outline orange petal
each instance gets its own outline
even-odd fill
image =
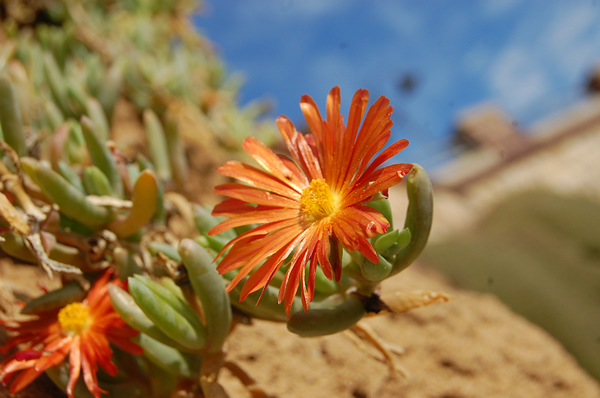
[[[304,174],[313,178],[313,174],[307,162],[311,162],[311,164],[318,163],[318,153],[316,152],[308,141],[310,139],[315,140],[309,133],[305,137],[301,133],[297,132],[291,121],[286,116],[281,116],[277,118],[277,125],[290,153]],[[311,151],[307,151],[306,148],[300,148],[308,146]],[[309,156],[311,152],[313,156]],[[306,185],[308,185],[308,181],[306,181]]]
[[[297,178],[296,174],[289,170],[285,163],[269,148],[264,143],[253,137],[247,137],[243,143],[243,148],[266,170],[282,182],[291,187],[299,193],[302,193],[302,183]]]
[[[214,207],[210,215],[219,216],[230,217],[245,213],[252,209],[254,211],[255,207],[250,205],[246,202],[237,199],[231,198],[226,198],[221,202]]]
[[[36,370],[40,371],[44,371],[50,367],[55,366],[61,363],[69,353],[71,346],[72,341],[72,337],[67,337],[62,340],[63,344],[61,345],[54,351],[49,355],[45,355],[39,358],[35,366]]]
[[[314,249],[310,255],[310,263],[308,277],[306,283],[307,284],[303,284],[303,288],[307,305],[308,309],[308,303],[312,302],[314,298],[316,273],[318,264],[318,254],[317,252],[320,241],[317,241]]]
[[[335,174],[339,171],[334,162],[335,155],[337,150],[341,149],[342,140],[344,133],[343,119],[340,114],[340,89],[336,85],[330,92],[327,97],[326,110],[327,121],[323,123],[321,142],[323,150],[319,152],[320,154],[325,177],[329,181],[333,181]]]
[[[338,217],[331,221],[333,233],[337,239],[347,250],[352,251],[357,251],[358,245],[356,233],[353,227],[341,217]]]
[[[71,398],[73,398],[73,390],[78,379],[80,374],[81,368],[81,360],[80,341],[79,337],[75,337],[71,346],[71,349],[69,357],[69,364],[70,368],[69,375],[69,380],[66,389],[67,394]]]
[[[298,146],[302,159],[304,168],[305,167],[305,171],[311,180],[316,179],[322,179],[323,175],[321,170],[321,166],[318,159],[315,156],[311,148],[304,137],[300,135],[298,138]]]
[[[355,204],[342,210],[335,216],[344,219],[349,224],[354,226],[359,230],[364,231],[364,236],[371,238],[370,237],[387,232],[389,225],[390,225],[387,219],[378,211],[368,206],[359,204]]]
[[[376,251],[368,240],[361,235],[357,233],[358,250],[366,259],[375,264],[379,263],[379,258]]]
[[[83,352],[81,364],[82,366],[84,383],[85,383],[88,389],[96,398],[100,398],[102,393],[108,393],[101,389],[98,384],[97,375],[96,377],[97,368],[94,357],[89,355],[89,348],[84,344],[82,348]]]
[[[279,250],[286,243],[285,239],[291,239],[302,233],[302,229],[295,226],[280,228],[267,236],[259,237],[252,237],[233,246],[220,263],[218,267],[219,272],[224,273],[243,266],[245,268],[251,261],[255,262],[257,258],[265,258]],[[258,264],[262,260],[258,260],[254,265]],[[270,252],[270,254],[265,254],[265,252]]]
[[[276,124],[285,143],[290,153],[296,162],[302,167],[302,162],[300,153],[297,142],[300,135],[295,128],[293,124],[287,117],[283,116],[279,116],[276,120]]]
[[[333,126],[337,126],[339,122],[340,112],[340,105],[341,101],[340,96],[340,90],[339,86],[335,86],[330,92],[327,97],[326,109],[326,113],[327,123]]]
[[[267,285],[285,260],[293,250],[300,240],[304,238],[304,234],[300,234],[296,238],[292,240],[273,255],[254,273],[253,273],[245,283],[240,294],[240,301],[242,301],[251,293]]]
[[[106,286],[113,274],[113,271],[109,268],[96,279],[83,303],[87,304],[91,308],[97,307],[97,305],[105,296],[103,293]]]
[[[105,335],[105,333],[95,333],[97,334],[85,336],[84,342],[82,345],[82,364],[86,361],[88,362],[94,377],[98,369],[98,365],[111,376],[115,376],[118,372],[116,365],[112,361],[113,352]]]
[[[339,282],[341,278],[342,268],[342,258],[341,251],[339,245],[339,241],[336,239],[331,239],[330,241],[331,247],[330,252],[332,253],[331,258],[334,260],[332,266],[336,281]]]
[[[219,253],[215,258],[219,258],[228,248],[237,243],[240,242],[240,245],[245,245],[252,241],[255,237],[264,236],[282,228],[288,227],[299,222],[297,219],[287,219],[280,221],[261,225],[249,231],[245,232],[233,239],[228,242]]]
[[[322,129],[323,121],[321,115],[317,106],[313,99],[307,95],[303,95],[301,98],[300,106],[310,130],[315,137],[318,145],[320,146],[322,141]]]
[[[240,226],[251,224],[262,224],[279,221],[287,219],[298,218],[299,214],[299,211],[294,209],[273,209],[269,210],[260,210],[246,213],[236,217],[233,217],[220,223],[211,229],[207,234],[211,236],[216,235],[226,230]]]
[[[306,188],[309,184],[305,174],[303,173],[293,161],[284,155],[279,154],[277,155],[280,159],[286,166],[294,175],[299,182],[302,189]]]
[[[317,153],[319,153],[324,178],[328,181],[335,182],[340,171],[336,161],[340,156],[339,150],[341,147],[341,140],[344,130],[343,123],[336,126],[331,125],[327,122],[323,122],[323,141],[320,149],[316,143],[310,147],[317,147]]]
[[[301,268],[299,273],[300,279],[299,277],[300,285],[300,294],[303,307],[305,312],[308,311],[309,306],[310,302],[309,295],[306,284],[306,268],[308,264],[308,260],[307,258],[307,263]],[[290,303],[290,309],[293,302],[293,297],[291,297],[292,303]],[[306,256],[308,257],[308,252]]]
[[[354,230],[356,226],[347,222],[341,218],[337,218],[333,226],[334,233],[337,238],[348,251],[358,251],[370,261],[376,263],[380,262],[379,261],[377,254],[367,239],[363,235],[363,231],[359,230]]]
[[[42,371],[38,371],[33,367],[20,373],[15,377],[10,386],[9,391],[10,394],[14,394],[20,391],[27,386],[32,382],[38,377],[39,377]]]
[[[280,303],[285,296],[285,305],[288,315],[293,301],[293,297],[296,293],[300,281],[302,281],[302,288],[301,295],[304,309],[307,310],[312,297],[308,290],[304,281],[305,270],[309,259],[314,258],[323,230],[320,226],[316,226],[306,231],[306,235],[297,248],[293,258],[290,262],[289,268],[280,288],[279,299]],[[314,291],[314,278],[313,285],[310,289]]]
[[[404,176],[413,169],[413,164],[401,163],[399,164],[393,164],[379,169],[374,171],[369,174],[364,174],[361,180],[359,185],[358,181],[354,189],[358,191],[367,187],[373,182],[381,179],[388,175],[392,175],[396,173],[400,173]],[[380,191],[387,197],[389,196],[386,188]]]
[[[53,352],[58,351],[69,345],[71,342],[72,337],[59,337],[53,339],[48,342],[44,348],[45,353],[46,352]]]
[[[361,176],[365,171],[369,163],[375,154],[385,147],[385,145],[391,136],[390,130],[389,129],[382,134],[376,135],[370,140],[366,144],[362,145],[362,149],[360,152],[361,161],[356,171],[356,176]]]
[[[363,177],[370,174],[378,167],[386,161],[394,156],[407,147],[409,143],[405,138],[394,143],[384,150],[368,167],[363,173]],[[360,184],[360,179],[356,184]]]
[[[281,286],[279,296],[279,303],[281,303],[285,297],[284,307],[287,315],[289,316],[293,301],[299,286],[300,278],[303,274],[303,270],[305,269],[308,258],[307,252],[303,251],[300,257],[290,263],[288,271],[287,271]],[[303,306],[305,304],[303,299]]]
[[[272,234],[257,240],[248,245],[251,248],[242,248],[237,251],[235,245],[218,265],[217,270],[222,274],[241,267],[238,273],[229,284],[228,289],[231,289],[257,265],[266,258],[272,255],[278,251],[284,246],[299,235],[304,233],[300,226],[294,226],[279,230],[276,234]]]
[[[37,357],[36,359],[22,360],[13,359],[7,362],[2,367],[0,375],[4,375],[27,369],[34,367],[37,361]]]
[[[336,167],[339,171],[336,178],[332,183],[332,188],[339,191],[345,184],[346,180],[352,180],[356,169],[351,170],[349,169],[352,159],[352,155],[358,132],[358,129],[367,107],[369,96],[368,90],[358,89],[354,95],[351,104],[348,120],[348,124],[341,141],[341,146]]]
[[[388,99],[382,96],[370,107],[368,111],[362,126],[358,134],[357,139],[352,146],[351,159],[346,170],[346,177],[351,178],[358,170],[360,164],[364,161],[368,162],[377,150],[373,152],[373,148],[382,148],[387,139],[381,135],[386,135],[386,126],[388,131],[392,123],[390,119],[392,108],[387,106],[390,104]],[[368,151],[373,154],[367,156]]]
[[[331,281],[333,276],[333,271],[332,266],[329,260],[329,241],[330,239],[327,232],[324,228],[320,228],[319,233],[317,246],[315,250],[317,254],[318,263],[322,270],[325,276]]]
[[[221,174],[236,179],[254,187],[279,194],[289,198],[300,198],[300,193],[283,183],[273,176],[265,172],[253,167],[240,162],[230,161],[216,170]]]
[[[253,187],[237,183],[228,183],[214,187],[214,193],[220,195],[227,196],[247,202],[266,206],[290,208],[300,208],[299,200],[294,200],[277,194]]]
[[[350,148],[347,144],[354,144],[357,136],[359,127],[368,103],[369,95],[368,90],[362,89],[357,90],[352,99],[347,123],[346,134],[344,141],[343,153],[347,153]]]
[[[375,138],[377,131],[380,134],[386,130],[380,127],[387,125],[390,120],[390,116],[393,110],[393,109],[389,104],[389,99],[381,95],[374,104],[369,109],[366,116],[357,138],[357,146],[362,146],[372,138]]]
[[[349,196],[343,199],[344,203],[357,203],[362,202],[371,197],[376,193],[391,187],[402,181],[404,176],[413,169],[411,164],[399,164],[388,166],[373,173],[377,173],[377,179],[370,184],[366,183],[361,186],[357,186],[350,194]]]

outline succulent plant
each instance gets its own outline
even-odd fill
[[[396,295],[395,301],[384,303],[378,296],[379,283],[410,265],[425,246],[431,225],[432,191],[426,172],[418,166],[406,167],[410,203],[404,229],[375,234],[370,239],[379,260],[376,264],[357,252],[344,251],[337,281],[319,271],[314,276],[314,302],[303,310],[301,294],[294,297],[287,311],[278,292],[286,273],[279,269],[261,292],[246,293],[240,285],[225,287],[239,271],[218,274],[219,254],[228,252],[228,244],[253,227],[246,225],[217,234],[209,232],[223,220],[195,202],[211,196],[216,167],[225,157],[241,158],[242,139],[251,132],[267,144],[275,143],[275,124],[256,122],[262,107],[256,104],[241,110],[235,101],[237,83],[227,79],[222,63],[212,52],[209,44],[190,26],[189,15],[195,2],[177,0],[156,2],[131,0],[86,2],[47,0],[22,8],[18,2],[4,2],[6,14],[0,46],[0,109],[1,140],[0,245],[5,255],[22,262],[39,263],[48,273],[60,275],[64,286],[28,302],[22,312],[74,332],[71,338],[87,327],[84,310],[81,323],[65,327],[63,310],[73,303],[92,301],[101,287],[89,289],[101,281],[116,313],[138,335],[132,341],[144,350],[142,358],[117,349],[111,359],[122,372],[90,382],[90,365],[83,365],[85,384],[78,377],[77,357],[88,348],[71,348],[69,361],[44,367],[52,379],[72,396],[99,396],[101,387],[113,396],[145,396],[151,387],[153,396],[168,396],[172,389],[194,391],[199,396],[216,397],[225,396],[216,376],[223,366],[240,376],[241,370],[225,358],[223,346],[230,331],[242,316],[287,323],[289,331],[302,336],[328,335],[353,327],[368,313],[408,310],[415,307],[449,299],[446,295],[421,292]],[[9,383],[17,371],[33,372],[21,352],[0,364],[0,378]],[[392,216],[387,199],[378,193],[367,203],[391,224]],[[32,375],[15,377],[11,391],[23,388]],[[116,132],[133,125],[133,140],[128,141]],[[205,154],[200,166],[185,154],[190,152]],[[30,347],[27,356],[36,355],[36,362],[47,355]],[[119,115],[123,108],[130,112],[125,128]],[[17,322],[12,331],[25,330],[27,323]],[[119,278],[108,282],[106,270]]]

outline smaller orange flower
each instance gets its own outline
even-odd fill
[[[20,344],[24,347],[4,360],[0,365],[0,379],[5,386],[10,384],[9,393],[16,393],[28,385],[47,369],[61,363],[69,355],[70,374],[66,392],[70,398],[73,398],[73,390],[82,369],[84,381],[88,389],[96,398],[100,398],[100,393],[107,393],[100,389],[96,375],[99,365],[110,375],[117,375],[118,369],[111,359],[113,352],[108,342],[130,353],[139,355],[143,354],[142,348],[128,340],[140,333],[129,327],[113,309],[108,294],[108,284],[114,272],[108,269],[95,282],[84,301],[72,303],[60,309],[36,314],[38,319],[26,321],[7,321],[6,330],[16,333],[0,349],[5,354]]]

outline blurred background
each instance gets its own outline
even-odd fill
[[[451,1],[296,1],[290,0],[244,1],[207,1],[193,23],[210,38],[231,71],[245,81],[239,100],[244,104],[264,98],[271,106],[270,117],[285,113],[300,129],[304,124],[298,103],[301,95],[310,94],[321,107],[332,86],[341,86],[344,114],[354,90],[367,87],[373,100],[381,94],[390,98],[394,109],[393,139],[408,138],[412,144],[395,160],[422,163],[435,180],[436,210],[431,242],[420,262],[443,272],[459,286],[497,295],[512,309],[542,327],[560,341],[594,377],[600,378],[600,91],[600,1],[525,0]]]
[[[248,1],[224,0],[206,2],[194,23],[215,45],[231,71],[240,74],[246,80],[240,94],[243,103],[260,98],[267,98],[273,106],[272,116],[284,114],[300,125],[303,120],[298,104],[301,95],[309,94],[320,104],[324,104],[327,93],[335,85],[341,86],[343,107],[348,104],[356,88],[368,88],[373,100],[382,95],[388,96],[395,108],[393,138],[408,138],[412,144],[400,157],[429,166],[445,161],[457,149],[450,145],[454,126],[461,110],[482,101],[493,100],[507,112],[513,120],[524,126],[577,100],[583,92],[583,82],[600,60],[600,1],[594,0],[564,2],[560,0],[536,1],[502,0],[472,1],[384,1],[370,2],[362,0],[303,1],[285,0]]]

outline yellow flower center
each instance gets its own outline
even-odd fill
[[[73,334],[79,334],[87,327],[90,319],[90,311],[89,307],[79,302],[75,302],[67,305],[60,310],[58,314],[58,321],[63,331]]]
[[[311,181],[310,186],[304,189],[301,195],[300,203],[302,207],[302,212],[308,216],[318,220],[326,217],[333,213],[336,209],[336,201],[327,183],[322,179],[315,179]]]

